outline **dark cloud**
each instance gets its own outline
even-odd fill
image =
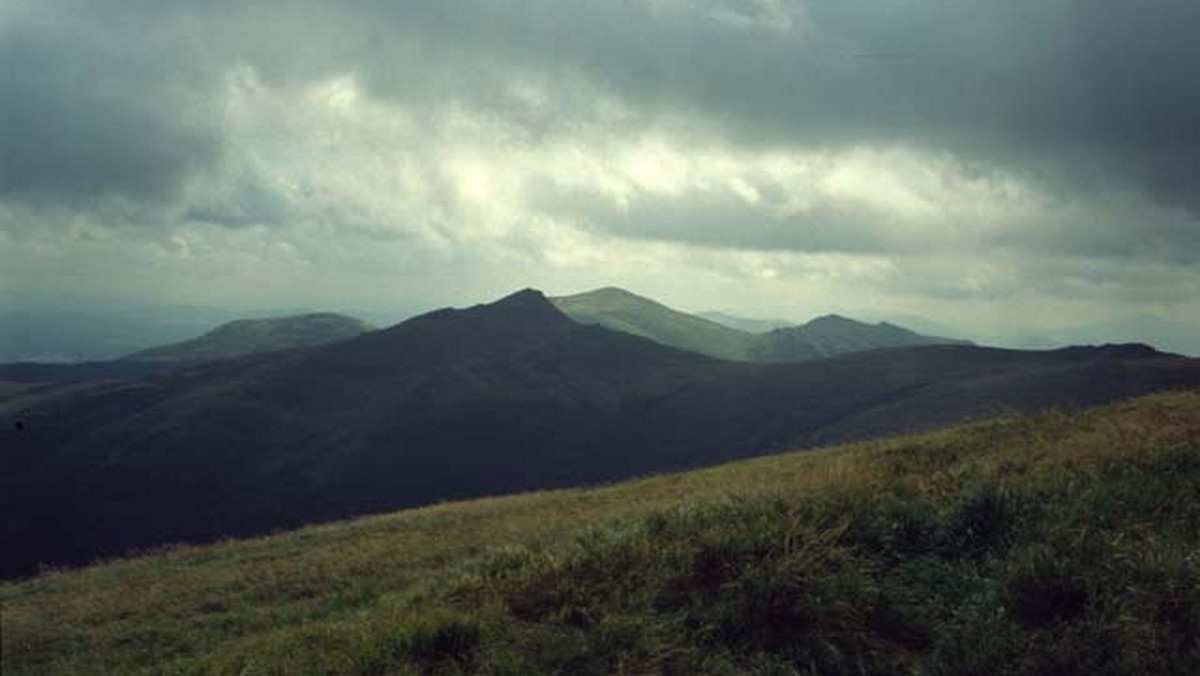
[[[205,223],[234,228],[262,225],[277,226],[286,225],[294,215],[289,199],[275,187],[268,184],[262,176],[250,172],[239,177],[225,182],[201,199],[193,199],[180,216],[183,221]]]
[[[200,64],[189,60],[187,45],[180,42],[176,33],[154,23],[145,26],[118,16],[83,21],[61,7],[48,6],[32,15],[20,15],[0,27],[0,175],[0,199],[12,198],[39,203],[84,203],[96,197],[115,195],[141,200],[158,200],[172,196],[188,173],[213,165],[221,152],[216,81]]]
[[[1165,208],[1139,201],[1125,201],[1102,197],[1094,203],[1046,213],[1036,218],[1017,219],[1008,227],[992,232],[976,243],[985,250],[1016,254],[1055,255],[1061,260],[1069,258],[1102,261],[1125,261],[1191,268],[1200,264],[1200,229],[1195,216],[1179,207]]]

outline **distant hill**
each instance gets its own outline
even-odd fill
[[[201,547],[182,547],[0,586],[4,674],[499,674],[998,674],[1197,674],[1200,663],[1197,623],[1200,607],[1200,392],[1177,392],[1094,409],[998,419],[924,435],[768,457],[582,490],[549,491],[447,504]]]
[[[746,360],[753,358],[757,344],[755,336],[710,320],[676,310],[649,299],[615,287],[606,287],[589,292],[550,299],[554,306],[575,321],[586,324],[597,324],[610,329],[646,338],[662,344],[723,359]]]
[[[351,338],[375,329],[370,325],[357,319],[334,313],[316,313],[277,318],[235,320],[222,325],[194,339],[137,352],[123,357],[124,361],[151,362],[204,361],[236,357],[248,354],[321,345]]]
[[[968,345],[969,341],[925,336],[886,322],[870,324],[835,315],[820,317],[802,325],[776,328],[761,332],[741,330],[720,322],[675,310],[654,301],[615,287],[608,287],[580,294],[551,299],[555,306],[577,322],[593,324],[647,338],[663,344],[723,359],[760,362],[801,361],[878,348],[941,344]],[[717,314],[732,323],[751,321]]]
[[[171,541],[201,541],[446,500],[588,483],[699,466],[778,450],[929,428],[1008,410],[1086,405],[1169,388],[1200,385],[1200,361],[1168,356],[1137,345],[1034,352],[942,345],[867,351],[799,364],[761,364],[721,361],[606,328],[571,321],[536,291],[523,291],[491,304],[433,312],[389,328],[323,346],[247,356],[185,368],[134,382],[109,382],[60,390],[17,388],[0,402],[0,574],[24,575],[41,562],[73,563]]]
[[[853,352],[883,348],[928,345],[971,345],[970,341],[921,335],[908,329],[885,322],[870,324],[837,315],[831,314],[816,318],[802,325],[777,329],[761,335],[759,354],[765,359],[780,361],[797,361]]]
[[[1054,330],[1047,330],[1033,336],[1001,336],[996,339],[998,344],[1056,346],[1070,344],[1088,344],[1108,342],[1124,342],[1133,339],[1145,341],[1147,336],[1153,336],[1153,342],[1156,348],[1166,351],[1195,357],[1200,356],[1200,324],[1189,317],[1170,319],[1145,315]]]

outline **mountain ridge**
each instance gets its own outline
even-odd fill
[[[758,333],[741,330],[715,320],[675,310],[663,304],[619,288],[610,286],[575,295],[552,298],[551,302],[575,321],[600,325],[654,340],[660,343],[728,360],[757,362],[802,361],[865,349],[933,344],[972,344],[963,340],[925,336],[905,328],[884,322],[870,324],[835,314],[822,315],[804,324],[776,328]]]
[[[24,574],[40,562],[77,563],[139,547],[178,541],[196,542],[453,499],[601,482],[649,473],[686,469],[778,450],[936,427],[992,413],[1000,406],[1024,412],[1060,405],[1087,405],[1164,389],[1200,384],[1200,363],[1147,350],[1093,349],[1045,353],[947,345],[872,350],[795,364],[728,362],[673,348],[643,338],[570,320],[538,292],[526,291],[468,309],[435,311],[385,329],[335,343],[196,365],[137,381],[80,385],[67,391],[21,389],[0,400],[0,543],[7,552],[3,576]]]

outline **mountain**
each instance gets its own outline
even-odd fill
[[[768,457],[595,488],[541,492],[435,506],[208,546],[176,548],[74,571],[58,571],[0,587],[4,613],[0,665],[5,674],[415,674],[419,673],[614,674],[816,673],[823,674],[1195,674],[1199,666],[1200,550],[1200,392],[1178,392],[1087,410],[1004,418],[929,434]]]
[[[429,313],[389,328],[324,346],[253,355],[189,367],[131,382],[104,382],[61,389],[18,389],[0,401],[0,545],[4,577],[26,574],[40,563],[76,563],[167,542],[208,540],[453,499],[584,484],[711,464],[772,451],[928,428],[1009,410],[1095,404],[1152,391],[1200,384],[1200,362],[1133,345],[1032,352],[941,345],[860,352],[797,364],[726,362],[569,319],[538,292],[526,290],[487,305]]]
[[[696,313],[696,316],[721,324],[728,327],[751,333],[764,333],[776,329],[795,326],[795,322],[779,319],[766,319],[752,318],[733,315],[718,311],[705,311]]]
[[[142,361],[121,359],[105,361],[88,361],[72,363],[17,362],[0,364],[0,382],[15,383],[38,383],[50,386],[99,380],[135,380],[184,366],[188,362],[164,361]]]
[[[606,287],[589,292],[550,299],[557,308],[573,320],[586,324],[597,324],[610,329],[646,338],[670,346],[719,358],[733,360],[750,360],[756,351],[757,341],[754,336],[713,321],[682,312],[616,287]]]
[[[236,320],[224,324],[194,339],[141,351],[125,356],[122,360],[142,362],[176,362],[224,359],[255,353],[321,345],[351,338],[375,329],[370,325],[357,319],[334,313],[314,313],[277,318]]]
[[[869,324],[835,315],[820,317],[802,325],[776,328],[763,332],[752,332],[730,327],[724,323],[677,311],[619,288],[609,287],[577,295],[555,298],[551,301],[569,317],[581,323],[593,324],[647,338],[663,344],[723,359],[761,362],[800,361],[877,348],[939,344],[970,344],[969,341],[927,336],[884,322]]]
[[[908,329],[885,322],[870,324],[831,314],[816,318],[802,325],[777,329],[761,335],[760,354],[770,355],[770,359],[778,361],[797,361],[852,352],[883,348],[925,345],[970,345],[969,341],[920,335]]]

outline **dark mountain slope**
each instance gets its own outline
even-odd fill
[[[18,390],[0,405],[0,540],[6,577],[27,572],[39,562],[83,562],[95,556],[176,540],[199,541],[456,498],[586,483],[696,466],[832,439],[849,439],[949,423],[1009,407],[1021,410],[1094,403],[1172,387],[1200,384],[1200,363],[1135,347],[1110,347],[1039,353],[947,346],[872,351],[800,364],[751,364],[719,361],[607,329],[573,323],[535,291],[524,291],[487,306],[434,312],[384,330],[331,345],[246,357],[186,369],[132,383],[108,383],[42,395],[40,390]]]
[[[375,328],[357,319],[333,313],[316,313],[277,318],[236,320],[222,325],[194,339],[138,352],[124,357],[123,361],[158,362],[205,361],[235,357],[247,354],[321,345],[352,338]]]
[[[111,379],[128,380],[143,378],[181,366],[178,362],[156,361],[135,361],[113,360],[105,361],[70,363],[19,362],[0,364],[0,382],[25,383],[57,383],[80,382]]]

